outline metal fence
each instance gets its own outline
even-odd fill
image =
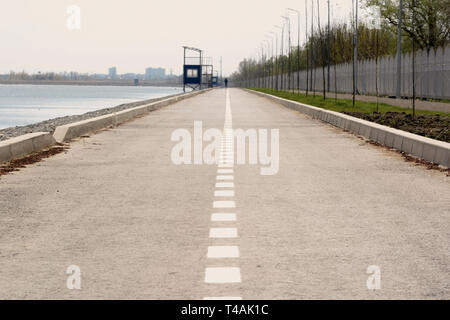
[[[439,99],[450,99],[450,47],[440,48],[436,51],[432,50],[428,55],[426,51],[420,51],[416,52],[416,65],[415,69],[416,85],[416,95],[418,98]],[[380,96],[396,96],[396,70],[397,60],[395,56],[379,58],[378,63],[378,88]],[[376,82],[377,68],[375,60],[358,61],[357,88],[360,95],[376,95]],[[335,84],[339,93],[353,93],[352,63],[346,63],[330,67],[330,91],[335,92]],[[412,54],[410,53],[402,56],[402,80],[401,95],[404,97],[412,97]],[[322,68],[317,68],[312,71],[314,87],[317,92],[323,91],[323,73]],[[262,79],[250,79],[240,85],[249,86],[260,86],[270,88],[272,84],[272,77],[269,76]],[[297,89],[297,72],[291,73],[291,82],[287,74],[283,75],[283,90]],[[300,90],[306,90],[306,77],[307,75],[306,70],[300,72]],[[281,90],[281,74],[278,78],[278,86]],[[325,67],[325,76],[327,79],[327,70]],[[276,83],[276,77],[274,77],[273,82]]]

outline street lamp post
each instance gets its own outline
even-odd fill
[[[290,20],[288,16],[280,16],[284,19],[285,19],[288,25],[288,80],[287,91],[289,91],[291,87],[291,37]]]
[[[402,74],[401,76],[402,69],[401,65],[402,55],[402,24],[403,2],[403,0],[400,0],[399,7],[398,29],[397,51],[397,75],[396,94],[396,98],[400,99],[401,97],[401,90]]]
[[[276,42],[275,51],[275,75],[276,73],[275,80],[275,88],[278,92],[279,86],[278,87],[279,78],[278,74],[279,72],[279,66],[278,49],[278,37],[277,33],[273,32],[273,33],[275,36],[275,44]],[[279,26],[274,26],[277,27]]]
[[[272,40],[271,49],[271,76],[272,74],[271,81],[271,87],[272,91],[275,87],[274,86],[274,80],[275,64],[274,57],[275,59],[274,50],[274,38],[272,35],[271,40]],[[270,34],[274,35],[276,38],[276,34],[274,32],[270,32]]]
[[[306,55],[306,68],[307,72],[306,77],[306,96],[308,96],[309,80],[309,59],[308,40],[308,15],[307,4],[307,0],[305,0],[305,39],[306,47],[305,45]]]
[[[297,53],[297,86],[298,94],[300,94],[300,12],[297,10],[290,8],[287,9],[289,10],[297,13],[298,21],[298,39],[297,46],[298,44]]]
[[[311,80],[310,86],[313,92],[313,96],[315,97],[315,69],[314,50],[314,44],[312,43],[314,39],[314,4],[313,0],[311,0],[311,44],[310,42],[311,50],[311,67],[310,82]],[[314,86],[313,83],[313,76],[314,78]]]
[[[280,83],[280,89],[283,90],[283,81],[284,63],[283,54],[284,54],[283,50],[284,36],[284,24],[283,27],[278,26],[274,26],[282,30],[281,37],[281,53],[280,57],[281,61],[281,67],[280,78],[281,76]]]
[[[271,61],[271,58],[270,58],[272,50],[271,49],[271,39],[270,37],[266,35],[266,39],[265,41],[267,45],[267,61]],[[272,63],[270,62],[269,65],[267,84],[267,88],[271,87],[272,71]],[[268,39],[269,37],[270,39],[270,40]]]
[[[330,73],[331,55],[331,44],[330,25],[330,0],[328,0],[328,28],[327,32],[328,40],[328,56],[327,75],[327,91],[330,92]]]
[[[358,94],[358,32],[359,32],[358,28],[359,20],[358,22],[358,17],[359,1],[355,0],[355,31],[354,36],[355,42],[354,51],[355,71],[354,70],[355,76],[355,94]]]

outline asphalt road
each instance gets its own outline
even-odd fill
[[[356,137],[252,94],[236,89],[230,89],[228,104],[225,89],[218,89],[172,105],[120,126],[71,143],[69,150],[7,176],[0,177],[0,299],[20,298],[193,299],[229,297],[247,299],[315,299],[450,298],[450,179],[445,174],[406,162],[397,153],[374,146]],[[231,129],[279,129],[279,172],[275,175],[260,175],[260,164],[230,165],[227,160],[234,154]],[[194,121],[202,121],[204,128],[225,128],[221,164],[175,165],[171,159],[172,148],[178,143],[171,141],[173,131],[184,127],[193,133]],[[67,288],[67,267],[77,265],[81,271],[81,290]],[[380,273],[379,289],[368,290],[368,266],[375,266]]]

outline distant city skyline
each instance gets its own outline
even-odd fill
[[[170,70],[170,74],[167,74],[165,68],[157,67],[148,67],[144,69],[142,73],[125,72],[127,71],[121,73],[119,69],[116,66],[108,68],[107,72],[99,73],[88,73],[80,72],[73,70],[67,71],[69,70],[59,71],[58,72],[52,71],[38,71],[33,73],[29,73],[24,70],[17,71],[11,70],[6,73],[0,73],[2,75],[8,75],[12,72],[16,74],[25,73],[32,75],[47,73],[53,73],[61,75],[64,74],[94,75],[103,76],[107,77],[112,78],[118,77],[124,75],[129,75],[133,74],[142,76],[142,78],[151,79],[162,79],[167,77],[178,76],[182,76],[180,75],[173,74],[172,70]]]
[[[218,71],[220,57],[223,58],[223,73],[226,77],[236,70],[240,61],[249,56],[256,56],[258,47],[266,40],[270,32],[281,33],[273,26],[282,24],[281,15],[285,15],[288,7],[299,9],[303,16],[305,9],[305,1],[291,0],[283,0],[262,2],[254,0],[241,1],[231,0],[224,2],[200,0],[193,2],[178,0],[154,1],[132,0],[125,1],[87,0],[17,0],[4,2],[0,14],[1,50],[0,73],[19,72],[23,70],[28,73],[73,71],[92,74],[105,72],[109,67],[113,66],[125,73],[140,73],[149,65],[159,66],[178,74],[182,74],[182,45],[197,47],[204,50],[205,57],[212,57]],[[348,17],[351,10],[351,0],[331,1],[333,19]],[[290,13],[293,44],[296,44],[297,16]],[[321,18],[323,24],[327,19],[326,1],[321,0]],[[302,20],[300,37],[304,40],[304,20]],[[79,19],[75,18],[77,11],[73,5],[80,9]],[[314,12],[317,17],[317,2],[314,0]],[[307,1],[309,10],[312,2]]]

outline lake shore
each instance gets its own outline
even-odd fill
[[[135,102],[117,105],[118,106],[91,111],[80,115],[72,115],[61,117],[51,119],[28,125],[5,128],[0,130],[0,142],[11,138],[20,136],[28,133],[41,132],[48,132],[53,133],[56,127],[59,126],[92,118],[112,113],[147,104],[160,100],[179,95],[184,93],[179,93],[158,98],[143,100]]]
[[[19,85],[23,84],[42,85],[56,85],[97,86],[137,86],[134,84],[134,80],[8,80],[0,79],[0,85]],[[176,80],[169,81],[165,80],[157,81],[140,80],[138,86],[166,87],[182,87],[181,82]]]

